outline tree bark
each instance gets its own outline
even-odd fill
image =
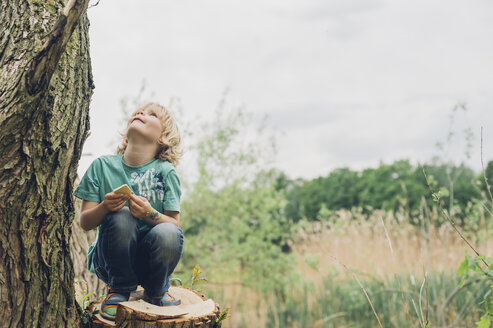
[[[79,304],[82,304],[82,298],[85,293],[95,293],[96,295],[89,298],[91,300],[98,300],[98,296],[105,295],[107,290],[106,285],[87,269],[87,252],[90,244],[96,240],[96,229],[85,231],[80,227],[79,221],[79,217],[81,202],[78,198],[74,198],[75,212],[75,218],[72,225],[72,235],[70,241],[70,250],[74,268],[75,280],[81,282],[75,285],[76,296],[79,300]]]
[[[65,6],[61,0],[28,1],[11,0],[0,3],[0,327],[78,327],[78,316],[74,294],[74,273],[69,244],[74,211],[72,192],[83,144],[89,133],[89,106],[93,85],[89,53],[88,20],[85,14],[87,1],[68,0]]]

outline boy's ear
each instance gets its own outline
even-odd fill
[[[164,137],[160,137],[158,142],[161,148],[161,150],[163,149],[167,149],[168,147],[165,141]]]

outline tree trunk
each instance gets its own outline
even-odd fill
[[[90,244],[96,240],[96,228],[86,232],[81,228],[78,219],[80,211],[81,201],[74,197],[75,213],[75,218],[72,225],[72,235],[70,241],[70,250],[74,268],[75,280],[81,282],[75,285],[76,298],[79,300],[79,304],[83,303],[82,299],[85,294],[94,292],[97,296],[91,296],[88,300],[98,300],[98,296],[105,295],[107,291],[106,286],[102,281],[98,279],[96,275],[90,272],[87,268],[87,252]]]
[[[78,316],[74,294],[74,273],[69,244],[74,211],[72,191],[83,144],[88,135],[89,127],[88,111],[93,85],[89,53],[88,22],[86,15],[87,1],[69,0],[66,6],[59,0],[30,1],[8,0],[0,3],[0,327],[78,327]]]

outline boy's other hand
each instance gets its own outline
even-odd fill
[[[103,204],[108,211],[112,212],[117,211],[124,207],[125,204],[128,199],[130,199],[130,195],[120,194],[118,194],[114,192],[111,192],[106,194],[104,200],[103,199]]]
[[[146,212],[152,210],[152,207],[148,200],[144,197],[133,194],[131,194],[130,197],[129,204],[129,208],[132,215],[137,218],[143,218],[146,216]]]

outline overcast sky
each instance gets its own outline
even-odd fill
[[[474,147],[469,165],[480,170],[480,127],[484,126],[484,160],[493,159],[493,2],[489,0],[447,1],[310,0],[258,1],[205,0],[155,1],[101,0],[98,5],[89,9],[92,67],[96,87],[91,104],[91,135],[86,142],[79,168],[80,177],[95,157],[114,152],[105,141],[114,138],[122,128],[120,117],[121,97],[136,95],[144,78],[155,99],[167,106],[173,97],[180,99],[184,117],[190,119],[199,114],[206,119],[214,112],[225,89],[229,88],[228,99],[232,106],[241,105],[259,117],[268,114],[268,127],[278,135],[278,150],[276,166],[292,177],[314,178],[342,166],[360,169],[407,158],[414,162],[427,160],[438,153],[435,142],[446,138],[451,110],[458,102],[466,102],[468,110],[458,112],[452,130],[459,132],[470,126],[475,134]],[[451,157],[459,158],[463,148],[458,134]]]

